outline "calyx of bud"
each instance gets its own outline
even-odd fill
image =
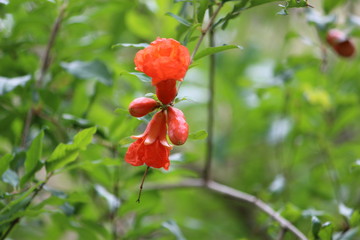
[[[167,116],[168,134],[170,141],[175,145],[181,145],[185,143],[188,137],[189,129],[189,127],[187,123],[184,115],[182,111],[176,108],[168,106],[167,111]]]
[[[139,97],[141,98],[137,98],[130,103],[129,108],[128,108],[131,115],[135,117],[140,117],[144,116],[149,113],[156,109],[158,106],[159,108],[159,103],[153,99],[144,97]]]

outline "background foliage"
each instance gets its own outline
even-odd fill
[[[205,154],[205,127],[207,122],[208,80],[209,72],[208,59],[198,54],[180,89],[179,98],[187,98],[178,104],[187,117],[193,137],[183,147],[175,147],[171,156],[171,169],[167,171],[153,169],[149,172],[141,204],[136,203],[138,189],[145,167],[132,167],[123,160],[131,135],[141,132],[147,119],[135,119],[125,111],[131,100],[153,90],[147,78],[135,73],[133,59],[138,48],[118,43],[149,43],[158,36],[175,38],[193,50],[199,38],[205,10],[215,2],[208,0],[180,1],[160,0],[112,1],[100,0],[63,2],[54,0],[0,0],[0,237],[11,239],[276,239],[280,226],[251,205],[201,189],[148,190],[166,183],[176,183],[183,179],[201,177]],[[314,8],[306,7],[306,1],[273,1],[244,0],[240,1],[223,1],[224,5],[215,21],[215,45],[241,45],[243,49],[235,48],[217,54],[215,97],[215,125],[212,178],[220,182],[254,195],[264,200],[311,239],[360,239],[360,190],[358,186],[360,173],[360,107],[359,56],[348,59],[337,56],[325,43],[325,34],[329,28],[340,28],[356,38],[360,33],[358,0],[340,0],[308,1]],[[205,40],[200,50],[210,53]],[[295,239],[291,233],[287,233],[284,239]],[[52,33],[57,18],[59,29]]]

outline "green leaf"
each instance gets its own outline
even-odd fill
[[[179,227],[176,223],[175,221],[171,220],[169,221],[167,221],[162,224],[162,226],[169,230],[176,238],[178,240],[185,240],[185,238],[182,233]]]
[[[11,154],[6,154],[0,158],[0,177],[2,176],[5,171],[9,168],[9,165],[12,160],[15,157]]]
[[[114,45],[113,44],[112,48],[119,47],[129,47],[140,48],[144,48],[150,45],[147,43],[140,43],[136,44],[128,43],[119,43]]]
[[[139,72],[124,72],[121,74],[125,74],[135,76],[140,80],[143,82],[151,82],[151,77],[150,77],[143,73]]]
[[[180,23],[186,26],[190,27],[192,24],[190,22],[183,18],[170,12],[168,12],[164,15],[170,16],[174,18]]]
[[[66,144],[60,143],[56,148],[49,158],[46,162],[46,168],[47,172],[51,172],[55,170],[59,169],[63,167],[67,164],[76,160],[81,150],[85,150],[87,146],[91,142],[92,138],[96,131],[96,127],[91,127],[93,128],[88,128],[83,130],[77,134],[74,138],[74,142],[71,144]]]
[[[113,84],[112,75],[107,67],[102,61],[98,60],[88,62],[78,61],[69,62],[69,63],[63,62],[62,61],[61,66],[69,73],[80,79],[95,79],[105,85],[110,86]]]
[[[333,230],[334,232],[334,227],[332,223],[331,222],[327,222],[323,224],[319,234],[320,239],[323,240],[332,240]]]
[[[0,77],[0,95],[3,95],[7,93],[12,91],[19,86],[25,86],[28,81],[30,81],[31,77],[30,75],[26,75],[21,77],[10,78]]]
[[[315,216],[313,216],[311,222],[312,220],[312,233],[315,239],[315,240],[319,239],[319,233],[321,229],[321,223],[319,219]]]
[[[189,137],[188,138],[192,140],[202,140],[207,138],[208,134],[205,130],[201,130],[199,131],[198,131],[194,133],[189,134]]]
[[[354,227],[359,226],[360,224],[360,212],[356,210],[356,211],[353,212],[350,219],[350,225]]]
[[[210,47],[203,50],[196,54],[196,56],[194,58],[195,61],[207,56],[210,55],[227,50],[232,49],[239,48],[237,49],[242,49],[242,47],[237,45],[223,45],[225,46],[214,47]]]
[[[40,158],[41,158],[42,150],[42,141],[44,136],[44,132],[43,129],[33,141],[29,149],[26,153],[26,159],[24,164],[25,170],[25,174],[22,178],[20,182],[20,186],[23,186],[27,181],[31,180],[34,175],[41,167]]]

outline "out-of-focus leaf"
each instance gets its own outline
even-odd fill
[[[34,138],[29,149],[26,153],[26,159],[24,164],[25,168],[25,174],[22,178],[19,185],[23,186],[27,181],[31,180],[37,170],[39,170],[39,166],[41,166],[40,160],[42,152],[42,142],[44,135],[44,131],[42,130],[38,135],[38,136]]]
[[[170,231],[176,238],[178,240],[185,240],[185,238],[176,222],[172,220],[170,220],[165,222],[161,225]]]
[[[5,5],[9,4],[9,0],[0,0],[0,3]]]
[[[321,223],[319,219],[315,216],[313,216],[311,222],[312,220],[312,233],[315,239],[316,240],[320,239],[319,238],[319,232],[321,229]]]
[[[319,235],[319,236],[321,240],[332,240],[332,236],[334,231],[334,227],[332,223],[331,222],[327,222],[323,224],[322,225],[321,229]]]
[[[327,1],[323,1],[323,8],[325,11],[325,13],[329,13],[331,11],[336,7],[339,5],[340,5],[346,1],[344,0],[325,0]]]
[[[60,143],[56,148],[49,158],[46,162],[46,169],[48,173],[61,168],[67,164],[75,160],[78,156],[80,150],[85,150],[87,146],[91,142],[92,138],[96,131],[96,127],[91,127],[93,128],[88,128],[83,130],[77,134],[74,138],[74,142],[71,144],[66,144]]]
[[[114,211],[116,209],[120,206],[120,200],[114,195],[109,192],[102,186],[97,184],[96,186],[95,184],[95,189],[99,195],[105,198],[109,206],[110,211]]]
[[[232,49],[239,48],[237,49],[242,49],[242,47],[238,45],[223,45],[225,46],[211,47],[207,48],[201,51],[195,55],[194,59],[195,61],[207,56],[210,55],[227,50]]]
[[[128,47],[141,48],[145,48],[150,45],[147,43],[140,43],[136,44],[130,43],[119,43],[114,45],[113,44],[112,48],[119,47]]]
[[[183,18],[177,15],[170,12],[167,12],[166,15],[169,16],[173,17],[175,19],[180,23],[188,27],[190,27],[192,24],[190,22]]]
[[[360,212],[356,210],[356,211],[353,212],[350,219],[350,225],[354,227],[357,226],[359,226],[360,224]]]
[[[290,221],[293,222],[297,221],[301,216],[301,210],[297,207],[294,205],[290,203],[287,203],[282,211],[281,210],[281,215],[283,216]]]
[[[2,178],[3,181],[13,186],[14,187],[16,187],[19,183],[19,178],[17,174],[13,170],[9,169],[3,173]]]
[[[62,117],[65,120],[72,122],[76,125],[84,127],[88,127],[92,124],[91,123],[89,120],[81,118],[79,118],[70,114],[63,114]]]
[[[306,16],[308,22],[314,24],[319,30],[324,31],[328,29],[336,20],[336,16],[334,15],[325,16],[319,15],[321,14],[317,11],[312,9],[308,11],[307,12]]]
[[[188,138],[192,140],[202,140],[207,138],[208,134],[205,130],[202,130],[198,131],[194,133],[190,133]]]
[[[9,165],[12,160],[15,157],[11,154],[6,154],[0,158],[0,177],[2,176],[5,171],[9,168]]]
[[[30,75],[26,75],[26,76],[11,78],[0,77],[0,95],[3,95],[9,92],[10,92],[19,86],[25,86],[28,81],[30,81],[31,77]]]
[[[339,213],[348,219],[350,219],[353,212],[353,209],[350,208],[345,205],[346,204],[340,203],[338,207],[339,211]]]
[[[66,62],[62,62],[61,65],[65,70],[76,77],[80,79],[95,79],[105,85],[110,86],[113,84],[112,75],[108,68],[107,67],[102,61],[98,60],[92,60],[94,61],[86,62],[80,61]]]

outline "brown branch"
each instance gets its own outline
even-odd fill
[[[209,99],[207,109],[208,107],[208,113],[207,120],[208,118],[207,129],[208,135],[206,145],[206,152],[205,163],[203,171],[203,178],[206,183],[210,179],[210,175],[213,155],[213,141],[214,119],[214,106],[215,84],[215,76],[216,62],[216,58],[214,54],[210,55],[209,70]],[[209,34],[209,41],[210,47],[214,47],[215,43],[214,38],[215,33],[213,28],[211,28]],[[210,6],[209,11],[210,16],[214,16],[212,8]]]
[[[214,13],[211,15],[209,20],[205,26],[205,27],[202,28],[200,37],[191,55],[191,62],[192,62],[195,55],[199,49],[201,44],[204,39],[205,36],[212,26],[214,21],[216,17],[220,11],[223,5],[223,2],[219,3],[218,2],[218,6]]]
[[[67,5],[65,2],[60,8],[60,11],[58,15],[52,28],[51,35],[46,47],[45,53],[42,59],[42,62],[39,77],[36,85],[37,87],[41,87],[43,80],[51,62],[50,59],[50,53],[53,46],[56,38],[58,35],[59,30],[64,16]]]
[[[157,185],[155,184],[150,185],[146,190],[169,189],[188,188],[199,187],[203,187],[213,192],[222,194],[233,198],[237,200],[249,203],[253,205],[279,223],[281,228],[284,229],[281,231],[288,231],[294,234],[298,239],[303,240],[309,239],[297,228],[291,223],[283,217],[266,203],[256,197],[252,195],[221,184],[214,181],[205,182],[201,179],[188,179],[178,183]]]

